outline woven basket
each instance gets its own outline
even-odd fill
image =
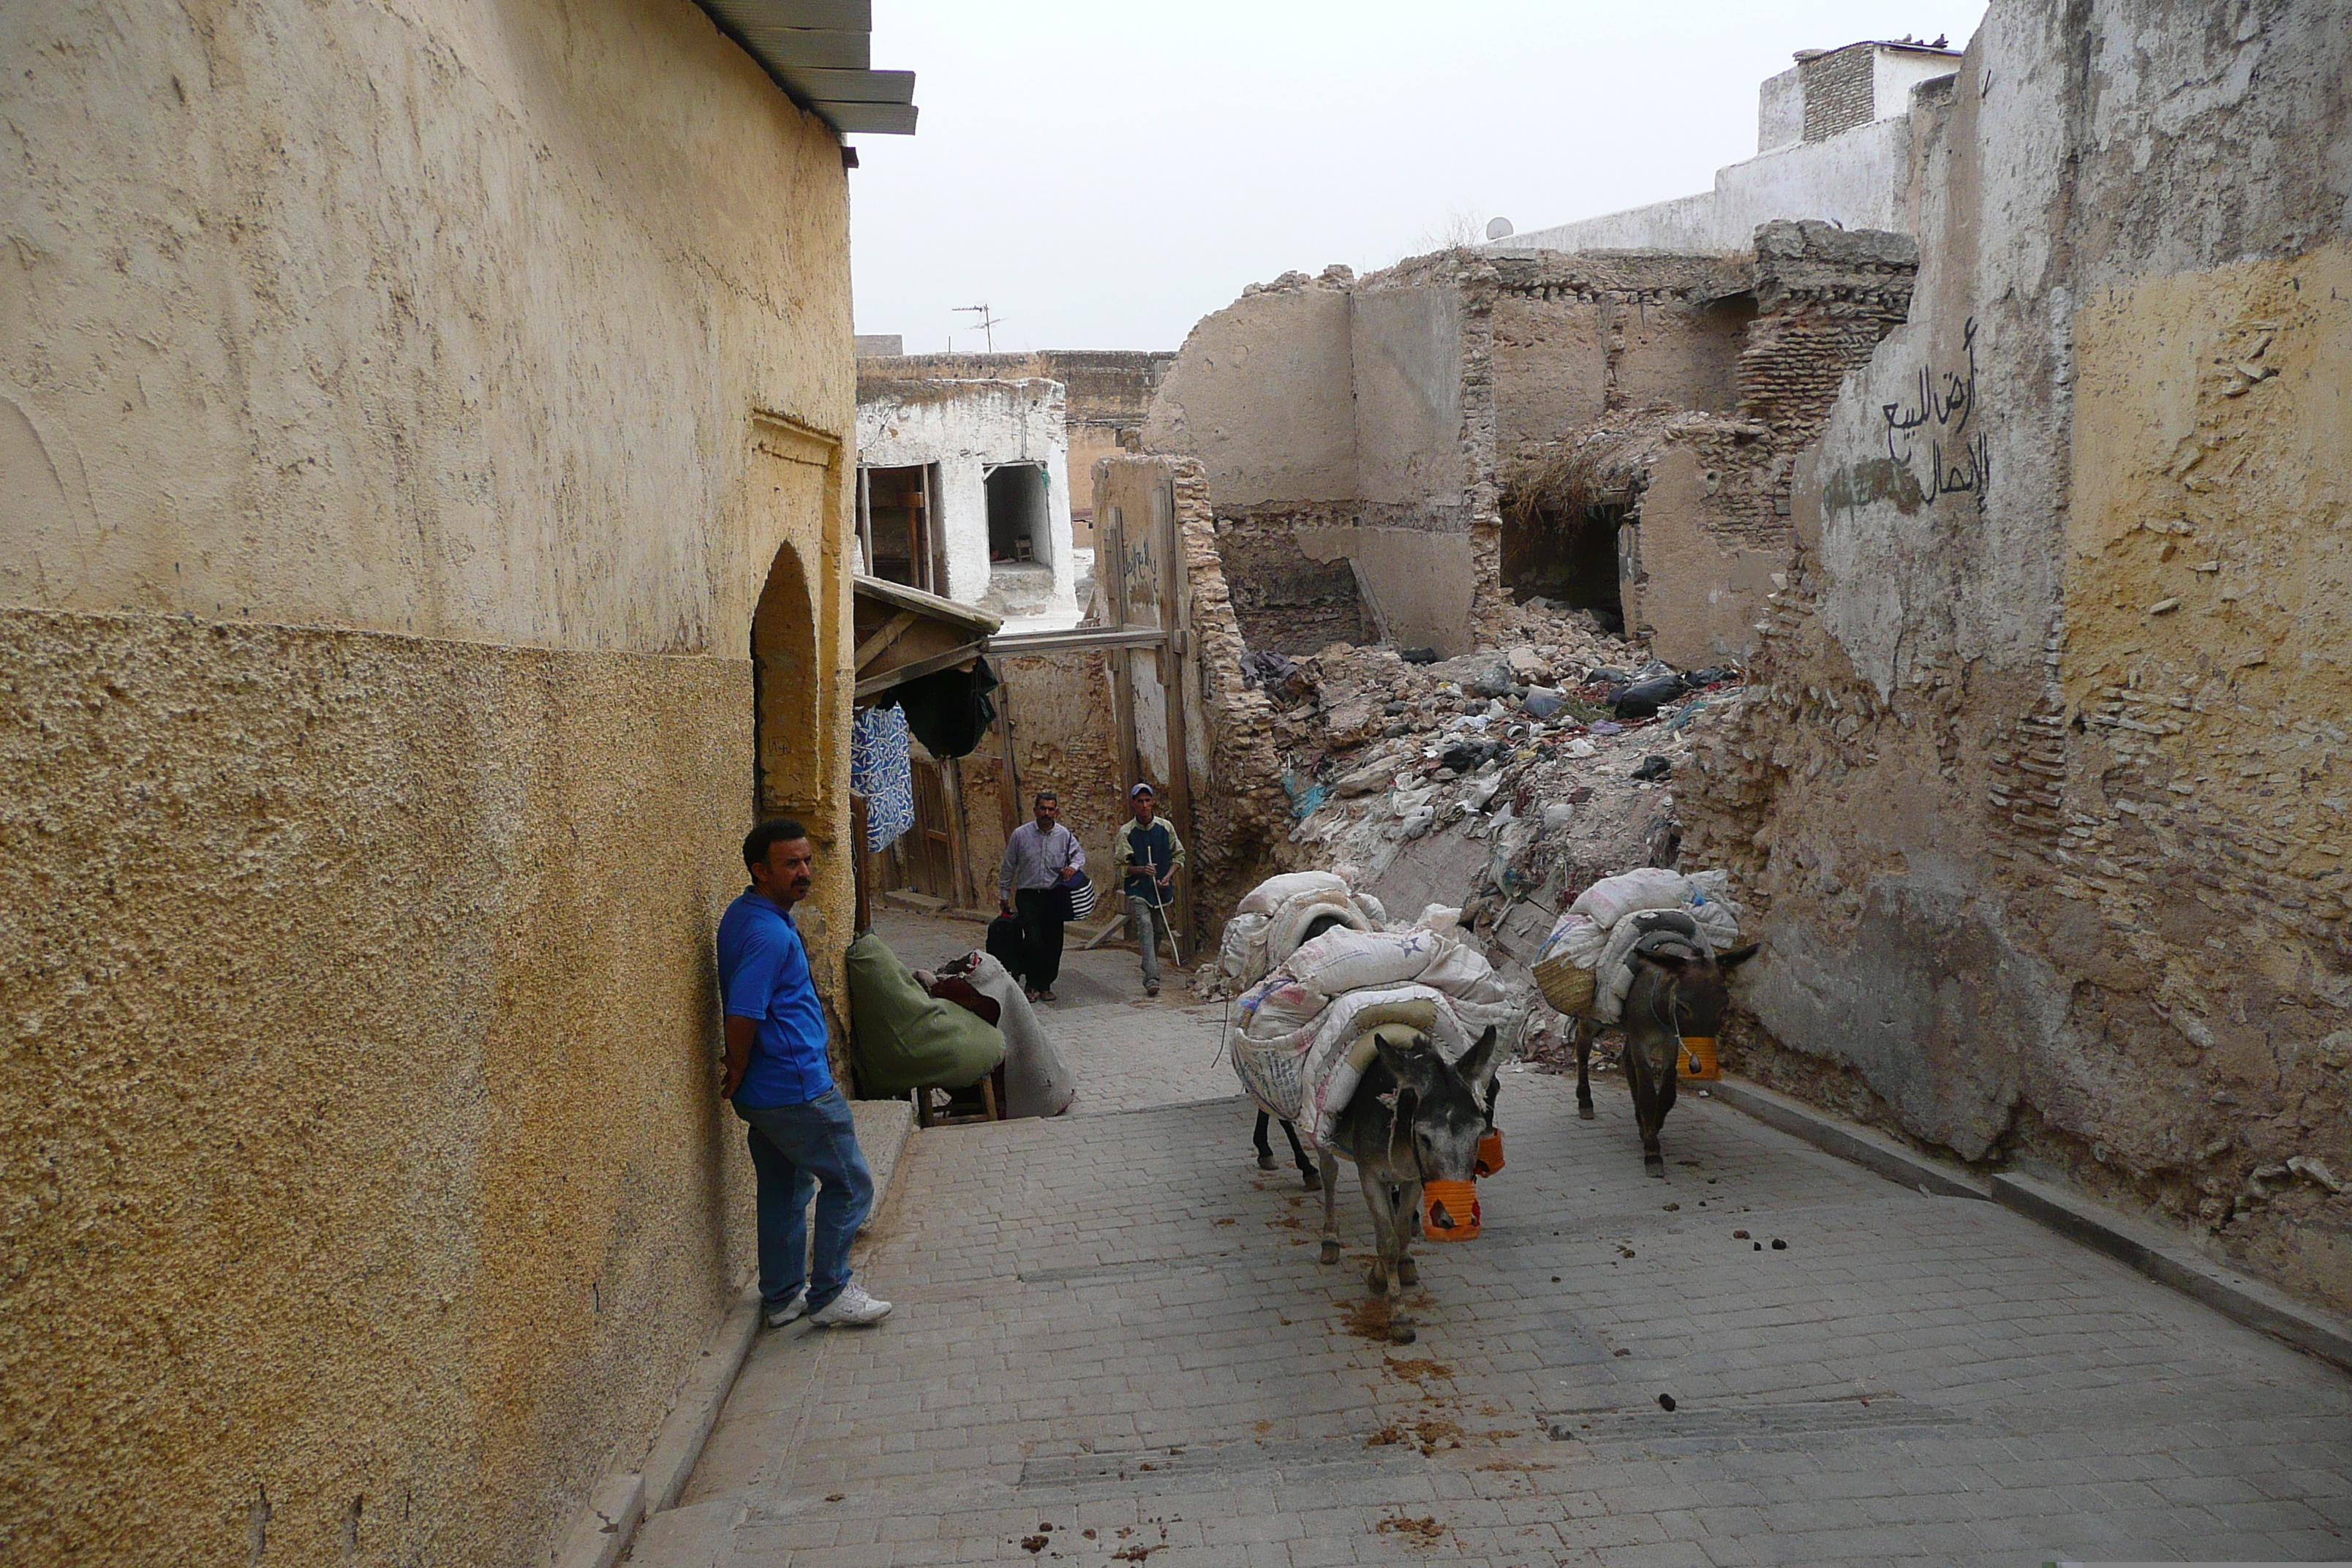
[[[1565,952],[1556,952],[1538,962],[1532,973],[1547,1002],[1559,1013],[1578,1016],[1589,1009],[1595,996],[1596,971],[1576,965]]]

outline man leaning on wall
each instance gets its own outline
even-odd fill
[[[728,909],[718,929],[717,957],[725,1016],[725,1066],[722,1092],[744,1123],[757,1181],[757,1237],[763,1316],[769,1328],[782,1327],[805,1315],[817,1326],[872,1325],[891,1311],[891,1303],[874,1298],[850,1278],[849,1249],[873,1203],[873,1180],[857,1142],[852,1110],[831,1077],[824,1018],[792,910],[813,888],[814,850],[803,825],[782,817],[759,824],[744,840],[743,856],[752,883]],[[815,1197],[815,1245],[811,1260],[807,1213]]]

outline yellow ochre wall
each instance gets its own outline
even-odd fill
[[[0,1559],[12,1563],[519,1563],[544,1557],[596,1474],[635,1465],[751,1256],[740,1128],[714,1102],[713,924],[743,879],[737,847],[754,813],[752,616],[782,548],[810,587],[761,683],[764,759],[827,843],[846,836],[842,540],[854,403],[845,182],[837,144],[685,0],[261,0],[242,5],[15,5],[1,13],[0,254]],[[819,974],[837,985],[847,867],[833,861],[820,881]]]

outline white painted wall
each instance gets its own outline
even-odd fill
[[[1035,540],[1037,556],[1054,569],[1053,618],[1075,624],[1078,616],[1069,493],[1066,477],[1067,442],[1065,388],[1058,381],[1034,378],[1013,380],[964,380],[883,386],[860,395],[857,416],[858,461],[863,467],[940,466],[934,488],[935,525],[945,543],[947,575],[944,596],[976,606],[987,592],[990,569],[984,474],[994,464],[1019,462],[1040,464],[1046,480],[1047,518],[1044,535]]]
[[[1908,191],[1910,122],[1907,113],[1854,129],[1832,138],[1784,147],[1718,170],[1714,191],[1507,237],[1491,248],[1570,251],[1649,247],[1691,253],[1727,253],[1748,249],[1757,226],[1778,218],[1833,221],[1848,228],[1905,229]]]
[[[1874,54],[1874,115],[1880,121],[1908,114],[1910,92],[1921,83],[1955,74],[1960,63],[1958,56],[1881,47]]]

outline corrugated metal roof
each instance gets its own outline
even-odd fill
[[[838,132],[913,134],[917,120],[913,72],[870,69],[871,0],[696,0],[727,35],[752,56],[793,100],[825,120]]]

